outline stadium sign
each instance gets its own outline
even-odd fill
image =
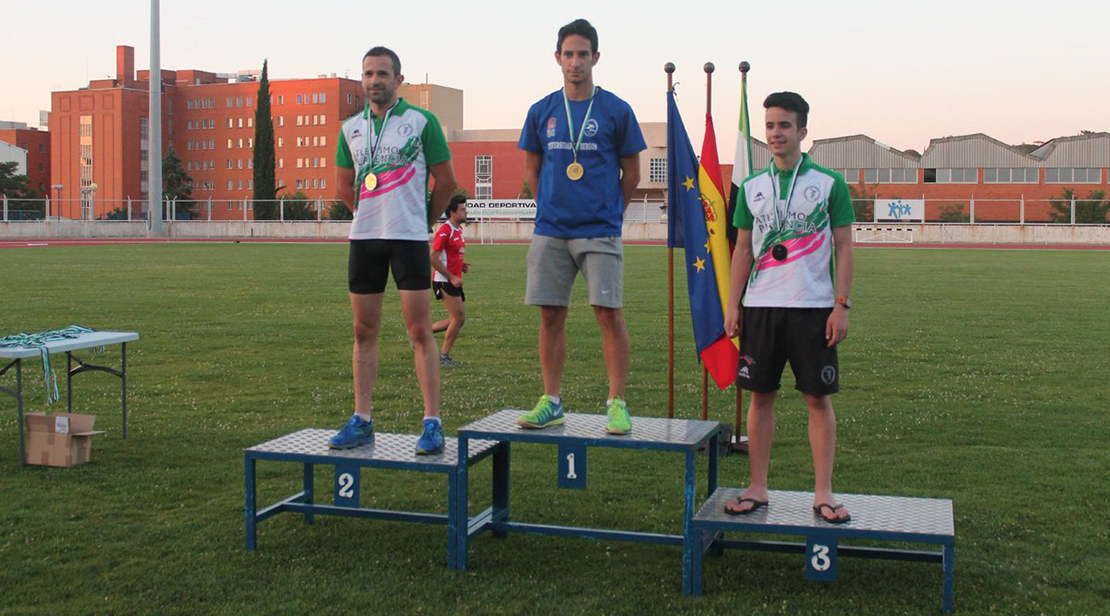
[[[503,218],[520,219],[534,219],[536,214],[536,202],[532,200],[479,200],[471,199],[467,201],[468,219],[474,220],[479,219]]]
[[[876,199],[874,203],[874,213],[875,221],[920,221],[924,220],[925,204],[924,199],[892,199],[886,200]]]

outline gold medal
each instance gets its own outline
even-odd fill
[[[566,169],[566,174],[569,179],[573,181],[578,181],[584,176],[584,167],[576,161],[573,161]]]
[[[376,175],[372,173],[368,173],[364,179],[364,183],[365,189],[369,191],[373,191],[377,184],[377,179]]]

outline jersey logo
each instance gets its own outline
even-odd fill
[[[820,193],[819,189],[815,186],[810,186],[805,189],[804,194],[805,199],[812,203],[816,203],[820,197]]]
[[[413,128],[411,124],[406,124],[398,125],[398,132],[401,136],[406,138],[413,134]]]
[[[556,117],[550,117],[548,121],[547,130],[546,134],[547,138],[554,138],[555,134],[557,123]]]
[[[585,128],[584,133],[586,137],[593,137],[598,133],[599,127],[596,119],[590,119]]]

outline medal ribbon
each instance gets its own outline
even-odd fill
[[[577,162],[577,156],[586,126],[589,120],[594,100],[598,87],[595,86],[591,94],[585,116],[577,138],[572,144],[572,150],[574,158],[574,162]],[[564,102],[568,125],[568,133],[570,138],[574,140],[574,135],[573,122],[568,98],[564,87],[563,94]]]
[[[784,229],[784,222],[789,220],[790,203],[799,173],[800,167],[805,155],[799,155],[799,158],[794,167],[793,174],[786,196],[785,205],[785,210],[780,218],[779,200],[778,196],[780,187],[780,182],[777,176],[773,158],[770,166],[772,179],[773,201],[774,225],[775,230],[781,233]]]
[[[380,131],[374,129],[374,124],[370,114],[368,102],[363,116],[367,120],[368,130],[373,136],[373,145],[371,145],[371,135],[368,135],[366,141],[367,167],[368,171],[373,165],[380,141],[385,131],[386,124],[391,116],[392,110],[396,107],[397,101],[386,113],[383,118]]]

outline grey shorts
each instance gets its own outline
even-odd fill
[[[620,237],[572,239],[562,239],[534,234],[527,257],[528,273],[525,300],[527,304],[541,306],[568,306],[574,281],[579,270],[587,281],[590,305],[621,309],[623,297],[623,245]]]

